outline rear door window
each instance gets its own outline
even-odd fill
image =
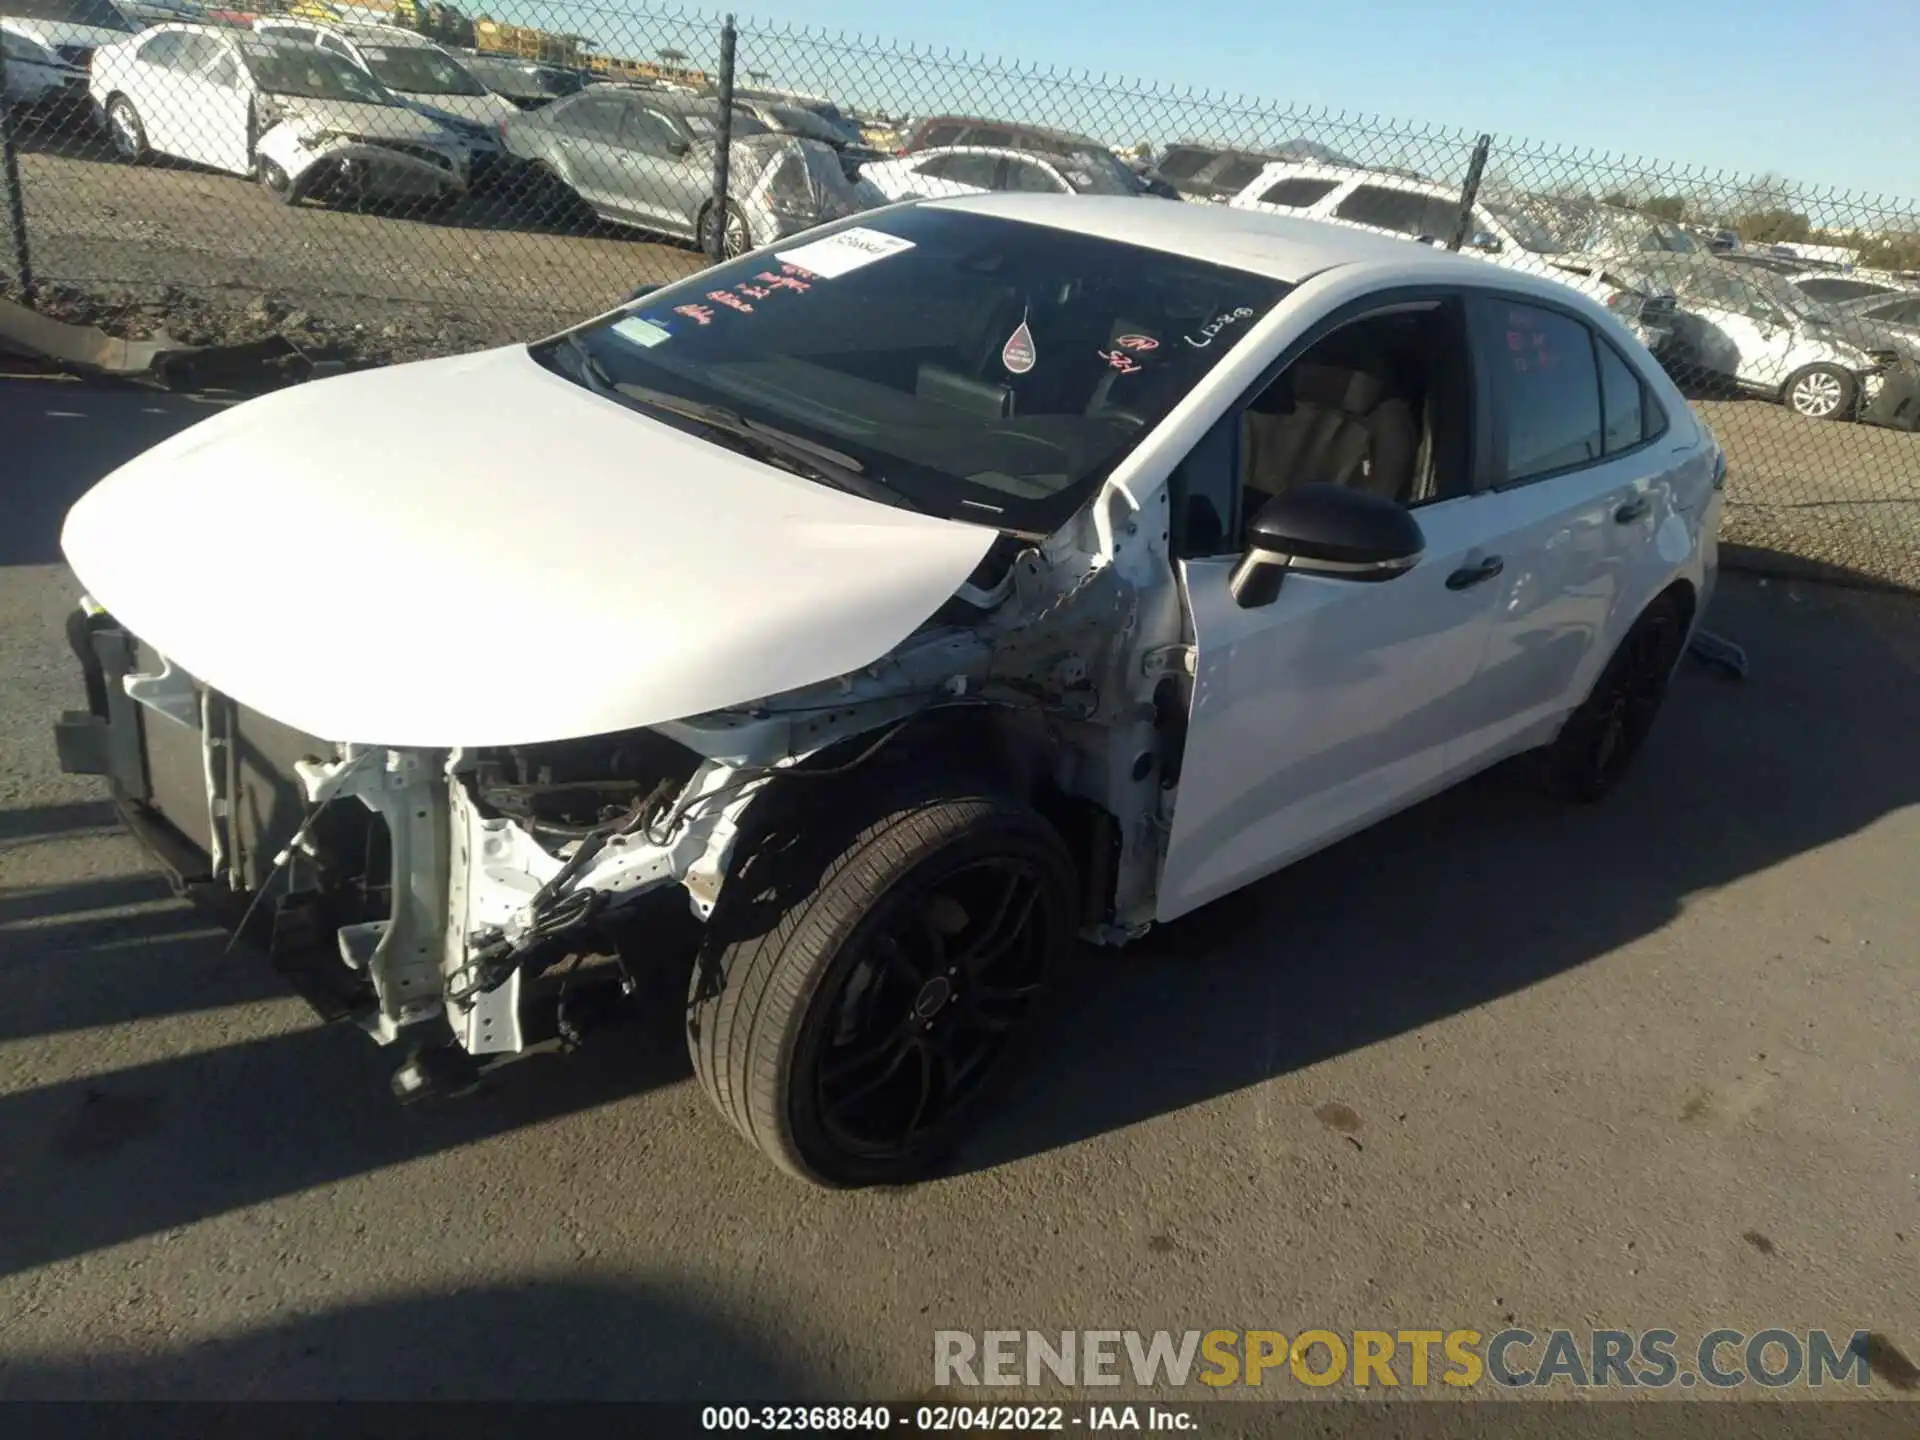
[[[1493,468],[1496,484],[1519,484],[1599,459],[1604,455],[1601,387],[1592,332],[1582,323],[1560,312],[1489,296],[1481,305],[1480,346],[1496,392]]]
[[[142,63],[161,68],[170,69],[178,67],[181,43],[187,37],[180,32],[165,32],[144,43],[136,53]]]
[[[999,157],[991,155],[964,153],[940,156],[919,167],[919,173],[956,183],[990,190],[995,188],[999,170]]]
[[[619,143],[626,107],[625,101],[616,96],[584,96],[570,104],[557,117],[562,127],[575,135],[609,144]]]
[[[1436,238],[1450,235],[1458,214],[1458,207],[1437,197],[1380,186],[1360,185],[1341,201],[1334,212],[1336,218],[1416,237],[1430,236]]]
[[[963,128],[960,124],[943,123],[932,126],[923,137],[922,144],[924,148],[938,148],[952,145],[957,141]]]
[[[1295,208],[1306,208],[1315,204],[1336,188],[1339,182],[1332,179],[1318,179],[1297,177],[1281,180],[1264,191],[1259,198],[1262,203]]]
[[[1610,343],[1596,335],[1594,339],[1600,377],[1604,454],[1611,455],[1638,445],[1656,432],[1650,420],[1655,410],[1638,374]]]
[[[1191,179],[1216,158],[1216,152],[1194,148],[1173,147],[1165,153],[1155,168],[1162,177],[1171,180]]]
[[[1264,162],[1248,157],[1233,156],[1223,160],[1212,175],[1212,184],[1219,189],[1237,193],[1257,179],[1264,168]]]
[[[1038,163],[1012,158],[1008,158],[1004,189],[1012,191],[1030,193],[1063,193],[1068,188]]]

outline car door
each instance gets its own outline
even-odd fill
[[[1561,717],[1583,699],[1606,655],[1646,598],[1647,575],[1660,570],[1653,538],[1674,509],[1674,474],[1665,468],[1659,443],[1668,426],[1651,389],[1618,347],[1573,312],[1536,300],[1489,294],[1474,300],[1476,358],[1490,386],[1486,470],[1493,496],[1486,588],[1499,596],[1486,652],[1467,707],[1476,719],[1456,758],[1456,769],[1470,770],[1549,738]]]
[[[251,168],[247,134],[248,94],[242,84],[238,63],[223,44],[208,34],[184,34],[174,61],[172,92],[179,119],[172,133],[175,143],[172,153],[196,163],[243,174]]]
[[[621,194],[628,209],[666,232],[691,236],[695,233],[697,215],[712,193],[712,159],[709,151],[696,151],[688,135],[664,114],[630,100],[623,122],[620,143],[614,158],[622,174]]]
[[[586,203],[604,213],[627,217],[629,200],[624,193],[626,170],[618,155],[627,101],[620,95],[587,93],[568,103],[565,109],[553,114],[550,160]]]
[[[1765,300],[1764,296],[1742,277],[1716,273],[1705,278],[1699,290],[1700,312],[1732,353],[1733,372],[1741,382],[1760,389],[1773,389],[1783,384],[1790,374],[1795,335],[1791,321]]]
[[[1410,505],[1425,537],[1422,559],[1406,572],[1384,582],[1289,572],[1268,602],[1242,608],[1228,585],[1242,552],[1236,537],[1262,496],[1246,486],[1253,415],[1271,410],[1264,381],[1187,458],[1178,487],[1189,496],[1217,486],[1222,465],[1233,471],[1227,542],[1176,562],[1194,644],[1191,696],[1172,824],[1159,888],[1158,919],[1181,915],[1430,794],[1447,780],[1458,743],[1477,723],[1465,706],[1484,655],[1498,597],[1493,586],[1460,582],[1483,571],[1497,526],[1498,499],[1473,489],[1479,397],[1461,297],[1397,292],[1394,306],[1435,327],[1427,394],[1429,482]],[[1326,327],[1335,343],[1348,327],[1382,317],[1364,308]],[[1301,374],[1318,350],[1295,346],[1282,377]]]
[[[136,43],[115,80],[139,116],[149,146],[157,153],[173,155],[171,129],[179,120],[178,108],[173,102],[171,94],[174,58],[185,35],[178,31],[162,31]],[[103,101],[107,98],[103,91],[95,90],[96,99]],[[94,84],[101,83],[96,72]]]

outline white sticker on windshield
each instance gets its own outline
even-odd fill
[[[611,327],[614,333],[633,343],[646,348],[657,346],[671,338],[671,332],[663,326],[638,316],[628,316],[618,321]]]
[[[777,254],[779,260],[802,268],[821,278],[837,278],[854,270],[914,248],[913,242],[866,227],[855,227],[836,234]]]

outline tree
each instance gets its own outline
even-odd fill
[[[659,59],[671,65],[677,65],[687,60],[688,56],[684,51],[669,47],[657,49],[655,53]]]
[[[1810,236],[1810,223],[1806,214],[1788,208],[1769,208],[1749,212],[1735,216],[1732,225],[1744,242],[1751,244],[1793,243],[1807,241]]]
[[[1610,206],[1627,209],[1633,209],[1637,208],[1633,199],[1624,192],[1616,190],[1605,193],[1601,198],[1601,203]]]
[[[1666,195],[1649,199],[1638,207],[1643,213],[1677,224],[1688,219],[1688,205],[1685,197],[1677,195]]]

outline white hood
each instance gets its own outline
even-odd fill
[[[405,106],[282,95],[271,98],[286,120],[301,130],[327,130],[379,139],[451,146],[455,140],[443,126]]]
[[[881,505],[775,469],[650,419],[572,384],[515,347],[313,382],[240,405],[180,433],[106,476],[70,510],[61,543],[86,592],[134,633],[211,686],[266,715],[321,738],[413,747],[528,743],[603,733],[702,713],[827,679],[879,660],[947,600],[985,555],[995,532]]]
[[[437,117],[450,117],[484,125],[492,129],[504,119],[522,112],[508,101],[490,92],[477,95],[420,94],[409,92],[397,92],[412,106],[423,113]]]

